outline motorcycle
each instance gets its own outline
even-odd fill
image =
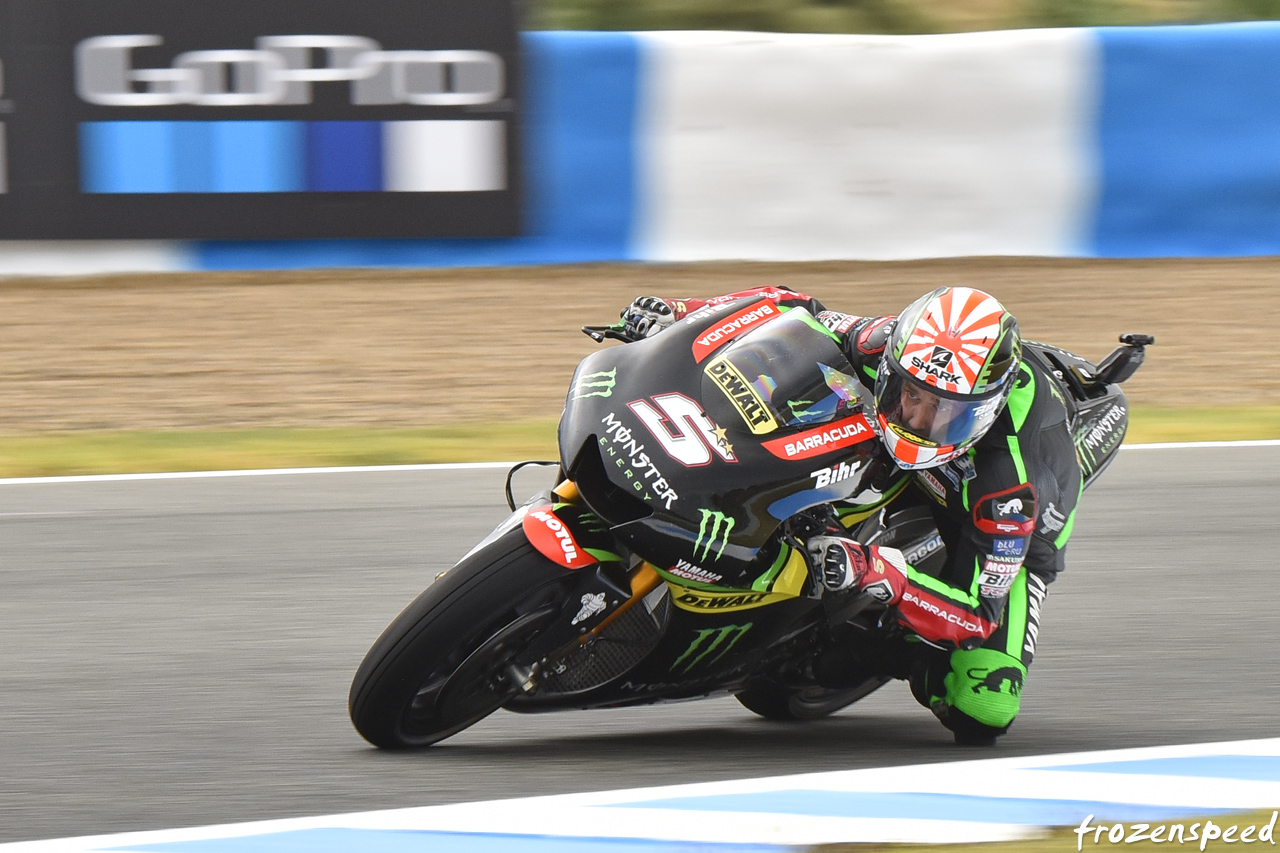
[[[768,298],[751,297],[697,310],[656,336],[632,341],[620,326],[583,327],[596,341],[622,340],[583,359],[572,377],[558,433],[560,458],[556,464],[558,485],[514,505],[511,471],[505,492],[513,513],[397,616],[367,653],[350,687],[349,712],[359,734],[379,748],[426,747],[467,728],[501,708],[521,712],[632,706],[730,694],[763,718],[794,720],[820,719],[864,697],[890,679],[881,675],[848,687],[824,687],[813,672],[813,659],[828,647],[882,634],[883,605],[861,592],[826,593],[805,553],[804,539],[836,520],[860,541],[897,547],[918,570],[937,572],[946,561],[945,547],[927,510],[893,508],[909,476],[888,461],[863,411],[859,384],[834,335],[803,308],[786,309]],[[1067,407],[1087,487],[1112,461],[1128,426],[1128,405],[1119,385],[1141,365],[1150,336],[1125,334],[1118,349],[1097,365],[1060,348],[1024,341],[1024,358],[1035,359],[1056,379]]]

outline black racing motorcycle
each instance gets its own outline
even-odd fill
[[[350,689],[349,710],[356,729],[372,744],[385,748],[424,747],[453,735],[501,708],[519,712],[630,706],[732,693],[754,713],[773,719],[816,719],[856,702],[889,680],[880,676],[848,688],[824,688],[813,673],[813,657],[856,631],[876,633],[884,608],[862,593],[825,593],[806,557],[803,541],[836,518],[861,541],[898,547],[918,569],[938,571],[946,552],[929,516],[917,510],[893,511],[908,476],[889,463],[862,410],[859,384],[834,335],[803,308],[786,309],[770,298],[752,297],[698,310],[654,337],[631,342],[619,327],[584,327],[597,340],[625,340],[583,359],[573,376],[559,428],[560,459],[558,463],[557,485],[515,506],[509,474],[506,497],[514,513],[398,615],[366,655]],[[1057,377],[1069,411],[1087,485],[1112,461],[1128,425],[1127,402],[1118,385],[1140,366],[1151,337],[1126,334],[1120,347],[1097,366],[1064,350],[1027,342],[1024,351]]]

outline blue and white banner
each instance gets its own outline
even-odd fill
[[[1204,26],[1038,30],[920,36],[804,35],[705,32],[625,33],[541,32],[523,34],[525,236],[510,238],[442,240],[358,240],[189,243],[158,248],[153,267],[194,269],[515,264],[591,261],[902,259],[970,255],[1115,257],[1280,254],[1280,40],[1280,22]],[[484,154],[466,186],[487,186],[498,151],[479,140],[454,144]],[[297,157],[293,186],[308,190],[319,173]],[[0,246],[0,272],[17,271],[21,257]],[[393,190],[398,180],[384,163],[379,187]],[[218,173],[203,166],[192,174],[216,185]],[[317,131],[297,128],[300,145]],[[431,192],[433,177],[413,186]]]
[[[1103,849],[1126,841],[1178,842],[1203,851],[1208,843],[1275,842],[1276,806],[1280,804],[1280,739],[1264,740],[953,762],[485,802],[86,837],[0,844],[0,853],[344,853],[361,850],[385,853],[800,853],[821,844],[972,843],[1021,840],[1044,835],[1046,827],[1075,827],[1075,849]],[[1248,819],[1233,812],[1261,812]]]

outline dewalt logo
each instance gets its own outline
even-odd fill
[[[688,647],[672,664],[671,671],[686,674],[703,662],[709,664],[714,663],[726,655],[752,627],[752,622],[744,625],[728,625],[717,628],[700,629]]]
[[[676,606],[686,610],[702,612],[713,611],[734,611],[754,608],[782,597],[768,592],[709,592],[682,588],[673,599]]]
[[[753,434],[765,434],[778,429],[778,423],[756,391],[731,362],[722,357],[708,365],[706,372],[739,412]]]

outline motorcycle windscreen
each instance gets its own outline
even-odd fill
[[[703,367],[702,399],[709,412],[720,424],[737,426],[741,423],[754,434],[763,435],[791,427],[806,427],[827,423],[852,412],[862,410],[863,395],[870,396],[860,384],[830,331],[819,323],[803,308],[789,309],[783,317],[741,337]]]

